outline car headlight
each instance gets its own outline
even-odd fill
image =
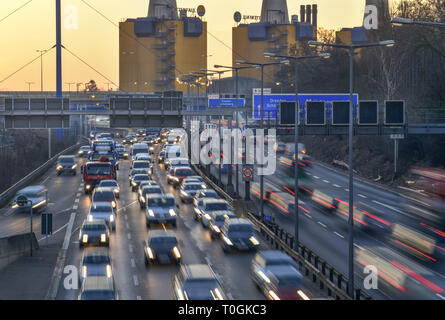
[[[137,185],[137,183],[136,183],[132,181],[133,182],[131,182],[133,187]]]
[[[302,290],[298,290],[297,292],[303,300],[310,300],[310,299]]]
[[[143,196],[140,196],[140,201],[143,203],[145,203],[145,200]]]
[[[88,241],[88,234],[84,234],[82,237],[82,241],[83,243],[87,243]]]
[[[154,217],[154,211],[150,209],[149,211],[148,209],[148,214],[152,217]]]
[[[86,188],[88,191],[91,187],[91,185],[87,185]]]
[[[112,208],[116,209],[114,208],[116,208],[116,203],[114,200],[111,202]]]
[[[75,164],[70,168],[73,170],[77,168],[77,164]]]
[[[113,192],[117,194],[121,191],[118,189],[113,189]]]
[[[220,233],[220,228],[218,226],[214,225],[212,225],[212,229],[217,233]]]
[[[90,213],[87,217],[87,221],[93,221],[93,217]]]
[[[102,235],[101,233],[100,241],[102,242],[106,242],[106,235],[104,232]]]
[[[112,276],[111,265],[107,264],[106,267],[106,272],[107,278],[111,278]]]
[[[19,205],[17,203],[13,205],[12,208],[15,209],[19,207]]]
[[[58,165],[56,169],[58,170],[62,170],[63,168],[62,164],[61,166],[60,164],[59,167]]]
[[[208,220],[212,219],[211,218],[209,214],[205,214],[204,217]]]
[[[87,266],[84,265],[82,268],[82,277],[85,278],[87,277]]]
[[[128,153],[124,153],[123,155],[124,157],[128,157],[130,155]]]
[[[259,245],[259,241],[254,237],[253,236],[248,239],[253,243],[251,244],[258,245]]]
[[[109,220],[110,222],[114,222],[115,218],[114,219],[114,215],[110,215],[109,218]]]
[[[146,252],[149,258],[152,259],[154,258],[154,254],[151,248],[150,247],[146,247]]]
[[[184,196],[188,196],[188,195],[185,191],[181,190],[181,194]]]
[[[269,293],[269,295],[272,299],[273,300],[280,300],[280,299],[276,293],[272,290],[269,290],[268,295]]]
[[[176,216],[176,213],[174,209],[170,209],[169,212],[170,216]]]
[[[230,246],[234,245],[233,244],[230,239],[225,236],[223,236],[223,239],[226,243],[227,244]]]
[[[180,259],[181,257],[181,255],[178,248],[175,246],[173,249],[173,253],[177,259]]]

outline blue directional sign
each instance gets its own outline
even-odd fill
[[[331,119],[332,109],[332,101],[349,101],[350,97],[349,94],[299,94],[298,97],[300,108],[300,119],[304,118],[304,109],[307,101],[322,101],[326,102],[326,119]],[[295,94],[267,94],[263,96],[263,102],[264,106],[263,117],[265,119],[274,119],[279,116],[279,106],[282,101],[289,102],[295,102]],[[261,119],[260,107],[261,105],[261,95],[254,94],[252,99],[253,103],[253,119]],[[353,95],[354,113],[354,118],[355,116],[359,97],[358,93]]]
[[[208,99],[208,104],[209,108],[216,107],[237,107],[236,100],[238,99],[234,98],[222,98],[220,99],[216,98],[212,98]],[[244,107],[245,105],[245,99],[243,98],[239,98],[238,101],[238,107]]]

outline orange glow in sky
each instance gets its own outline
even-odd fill
[[[63,50],[63,90],[68,91],[68,83],[85,83],[92,79],[96,80],[99,88],[106,89],[110,81],[118,85],[119,77],[118,54],[119,30],[115,25],[127,18],[146,17],[148,9],[148,0],[62,0],[62,44],[106,76],[108,80],[86,66],[67,52]],[[0,8],[0,36],[2,43],[2,50],[0,56],[0,91],[14,90],[23,91],[28,90],[28,82],[32,82],[31,91],[40,90],[40,58],[8,79],[2,80],[39,55],[36,50],[48,49],[55,45],[55,0],[33,0],[22,9],[2,21],[11,12],[30,0],[2,0]],[[244,15],[260,15],[262,0],[177,0],[178,7],[195,8],[202,3],[206,8],[206,14],[203,19],[208,22],[208,64],[210,69],[215,64],[231,65],[231,28],[236,25],[232,18],[235,11],[239,11]],[[320,27],[335,29],[362,25],[365,0],[288,0],[289,16],[299,13],[299,5],[304,4],[318,4],[318,23]],[[55,50],[52,50],[43,57],[44,79],[44,90],[55,91]],[[84,2],[88,3],[112,21],[114,25],[87,6]],[[76,84],[71,84],[71,91],[76,90]],[[77,21],[68,19],[77,15]],[[115,84],[110,84],[111,88],[116,89]]]

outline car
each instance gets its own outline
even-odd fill
[[[174,187],[178,187],[183,180],[189,176],[193,176],[193,170],[189,167],[178,167],[174,169],[173,168],[173,172],[170,172],[168,176],[168,180]]]
[[[116,228],[116,213],[112,206],[109,202],[103,201],[99,201],[101,202],[92,202],[90,206],[89,211],[87,218],[89,221],[98,220],[103,220],[111,230],[115,230]]]
[[[144,260],[147,267],[151,264],[156,263],[164,264],[165,263],[170,263],[172,262],[178,264],[181,262],[182,254],[176,236],[172,231],[168,230],[150,230],[148,236],[148,240],[144,244]]]
[[[264,282],[259,288],[267,299],[272,300],[311,300],[302,289],[303,285],[303,277],[296,267],[289,265],[279,265],[277,266],[271,266],[264,275]]]
[[[294,267],[298,270],[298,264],[290,256],[283,252],[278,250],[262,250],[257,252],[252,260],[250,268],[251,272],[251,277],[255,284],[260,288],[264,287],[264,282],[268,280],[265,276],[271,267],[280,266],[290,266]]]
[[[132,160],[135,160],[136,155],[139,154],[149,154],[149,150],[147,145],[143,143],[134,143],[133,145],[131,155],[132,153]]]
[[[88,154],[91,149],[89,145],[83,145],[85,146],[81,146],[78,152],[78,156],[81,157],[87,157]]]
[[[146,136],[146,132],[145,129],[139,129],[138,131],[137,129],[136,136],[137,137],[141,137]]]
[[[131,135],[130,139],[130,143],[133,144],[137,143],[138,140],[136,136],[135,135]]]
[[[78,295],[78,300],[118,300],[118,295],[115,289],[114,284],[114,280],[105,276],[91,276],[86,278],[81,287],[79,297]]]
[[[120,197],[120,188],[116,180],[101,180],[98,186],[100,188],[108,188],[112,189],[117,199],[121,198]]]
[[[11,208],[16,211],[22,213],[30,213],[32,208],[32,213],[39,213],[43,212],[47,209],[48,201],[48,190],[45,186],[41,185],[36,185],[34,186],[29,186],[23,189],[19,190],[16,194],[12,203]],[[23,202],[19,200],[24,197],[29,201]]]
[[[166,157],[166,153],[165,149],[162,149],[159,154],[158,158],[158,162],[160,163],[164,163],[165,157]]]
[[[164,163],[164,167],[165,171],[169,172],[171,168],[177,166],[189,166],[189,162],[188,158],[170,158],[170,159],[165,161]]]
[[[112,270],[112,264],[111,259],[108,248],[101,248],[89,247],[83,252],[80,264],[79,273],[79,280],[81,284],[87,277],[93,276],[104,276],[111,279],[113,275]]]
[[[236,214],[234,212],[228,211],[226,212],[216,211],[211,214],[211,218],[209,222],[209,228],[210,234],[212,239],[220,237],[221,233],[221,230],[224,225],[225,221],[228,219],[232,219],[237,218]]]
[[[220,197],[216,191],[212,189],[202,189],[204,190],[200,190],[195,194],[193,202],[195,208],[197,208],[199,204],[200,200],[208,198],[215,199],[220,199]]]
[[[106,201],[104,202],[109,202],[113,209],[117,209],[117,202],[115,194],[112,188],[104,187],[98,187],[97,189],[96,187],[92,195],[92,202],[101,202]]]
[[[151,169],[152,166],[150,161],[142,161],[136,160],[138,161],[134,161],[133,166],[132,164],[133,169],[144,169],[146,174],[149,175],[151,175],[152,172]]]
[[[154,180],[148,180],[146,181],[142,181],[138,186],[137,190],[138,194],[145,186],[159,186],[157,182]]]
[[[76,175],[77,172],[76,167],[77,169],[77,164],[75,160],[75,157],[71,155],[67,155],[65,156],[60,156],[57,161],[56,168],[57,175],[59,175],[63,173],[68,173],[72,175]]]
[[[127,136],[123,138],[122,143],[125,144],[130,144],[131,142],[131,138],[133,138],[129,135],[127,135]]]
[[[230,219],[226,220],[222,229],[221,230],[221,237],[223,241],[220,242],[222,247],[223,251],[227,253],[233,250],[255,250],[259,247],[260,243],[256,237],[256,233],[252,223],[248,219],[238,218],[236,219]]]
[[[162,190],[161,189],[158,185],[154,185],[148,186],[147,185],[138,191],[139,197],[138,195],[138,200],[140,204],[140,208],[143,209],[146,207],[146,198],[151,195],[154,195],[163,194]]]
[[[188,265],[181,265],[180,269],[173,282],[175,298],[178,300],[227,300],[227,297],[220,283],[211,267],[206,264],[190,264]]]
[[[206,181],[203,177],[196,175],[192,175],[194,176],[190,176],[183,180],[184,183],[188,181],[197,181],[205,184],[206,182]]]
[[[233,209],[226,200],[222,199],[203,199],[203,206],[194,210],[196,215],[198,216],[196,220],[200,220],[203,227],[207,229],[210,225],[210,222],[212,213],[217,212],[228,213],[233,212]]]
[[[185,203],[192,203],[194,198],[194,196],[197,192],[201,190],[206,189],[206,185],[198,182],[196,183],[191,183],[185,184],[181,186],[180,193],[180,197],[182,202]]]
[[[128,159],[129,155],[129,154],[126,150],[124,146],[121,144],[117,144],[116,147],[116,151],[117,151],[119,155],[119,159],[126,159],[124,160]]]
[[[109,246],[110,235],[109,230],[106,224],[103,220],[95,220],[89,221],[87,218],[83,223],[79,232],[79,247],[83,247],[88,245]]]
[[[152,162],[152,158],[151,158],[150,154],[146,153],[137,153],[132,159],[132,166],[134,162],[139,160],[140,161],[147,161]]]
[[[173,195],[169,194],[165,194],[161,195],[154,195],[146,198],[146,224],[147,228],[150,228],[152,224],[165,224],[170,223],[174,227],[176,227],[176,221],[177,215],[175,210],[176,206],[175,199]]]
[[[131,185],[133,193],[134,192],[136,192],[140,183],[143,181],[147,181],[151,180],[150,176],[146,174],[137,174],[135,175],[134,175],[131,181]]]

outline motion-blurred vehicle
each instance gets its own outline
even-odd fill
[[[92,202],[90,206],[89,211],[87,218],[88,221],[99,220],[103,220],[111,230],[115,230],[116,228],[116,214],[114,209],[110,203],[105,201],[101,201],[99,202]]]
[[[117,200],[115,194],[111,188],[103,187],[99,187],[94,190],[94,191],[92,195],[91,200],[93,203],[96,202],[109,202],[113,209],[117,209]]]
[[[103,276],[109,278],[113,278],[112,268],[112,264],[111,259],[108,248],[96,248],[92,247],[86,249],[83,253],[80,264],[79,273],[79,279],[81,284],[87,277],[95,276]]]
[[[181,265],[180,270],[174,279],[174,292],[177,300],[227,300],[227,297],[221,285],[211,267],[205,264],[191,264],[189,265]]]
[[[162,149],[159,154],[158,158],[158,162],[160,163],[164,163],[166,155],[166,153],[165,149]]]
[[[79,297],[78,295],[78,300],[118,300],[118,295],[115,290],[114,283],[113,279],[105,276],[91,276],[86,278],[81,287]]]
[[[152,224],[171,224],[176,229],[176,225],[177,215],[175,210],[176,208],[176,204],[174,196],[170,194],[164,194],[162,195],[154,195],[146,198],[146,224],[147,228],[150,228]]]
[[[303,287],[303,277],[296,267],[288,265],[287,266],[281,265],[279,266],[272,266],[269,268],[264,276],[265,281],[259,286],[265,297],[270,300],[311,300],[302,289]]]
[[[129,154],[126,150],[124,146],[125,145],[120,144],[116,144],[116,151],[117,151],[119,155],[119,159],[128,159],[129,155]]]
[[[249,220],[241,218],[236,219],[230,219],[226,220],[224,225],[221,231],[221,237],[223,241],[221,241],[221,245],[224,252],[229,252],[235,250],[257,250],[260,244],[256,236],[256,232],[253,225]]]
[[[214,211],[210,216],[211,218],[209,222],[209,231],[212,239],[220,237],[221,234],[221,230],[224,225],[226,220],[229,219],[233,219],[237,218],[236,214],[234,212],[230,211],[223,212],[219,211]]]
[[[220,199],[220,197],[217,192],[212,189],[203,189],[205,190],[200,190],[195,194],[193,202],[195,208],[199,207],[199,203],[200,201],[202,206],[202,200],[206,198]]]
[[[83,223],[79,232],[79,247],[90,245],[105,246],[109,247],[109,242],[110,236],[109,229],[106,224],[103,220],[95,220],[89,222],[87,218]]]
[[[47,209],[48,199],[48,190],[45,186],[41,185],[37,185],[35,186],[29,186],[23,189],[19,190],[16,194],[12,203],[11,208],[21,213],[30,213],[31,207],[34,214],[43,212]],[[21,202],[20,198],[25,197],[30,202]]]
[[[192,203],[194,198],[194,196],[197,192],[201,190],[206,189],[206,185],[199,182],[195,183],[190,183],[182,185],[180,191],[180,197],[182,202],[185,203]]]
[[[189,166],[189,162],[188,158],[170,158],[170,159],[165,161],[164,164],[164,168],[167,172],[171,170],[172,168],[182,166],[180,167]]]
[[[90,150],[90,146],[88,145],[83,145],[85,146],[81,146],[78,152],[78,156],[81,157],[87,157]]]
[[[167,230],[154,230],[150,231],[149,230],[148,239],[144,244],[144,257],[145,265],[148,266],[151,264],[156,263],[162,264],[167,263],[174,263],[179,264],[181,261],[182,255],[178,241],[174,232]]]
[[[72,175],[76,175],[77,171],[77,164],[74,156],[70,155],[65,155],[67,156],[60,156],[57,161],[56,168],[57,175],[62,175],[60,174],[67,173]]]
[[[132,191],[135,192],[137,191],[138,187],[142,181],[147,181],[151,180],[150,176],[146,174],[135,174],[131,180],[131,183]]]
[[[145,186],[138,191],[139,197],[138,195],[138,199],[140,206],[140,208],[143,209],[146,207],[147,198],[151,196],[156,195],[163,194],[162,190],[161,189],[158,185],[152,185],[150,186]]]
[[[210,224],[211,219],[211,215],[216,212],[219,212],[225,214],[229,214],[233,212],[233,209],[226,200],[222,199],[214,199],[208,198],[210,199],[203,199],[203,205],[201,209],[194,210],[197,217],[196,221],[197,220],[201,220],[201,223],[204,228],[208,228]]]

